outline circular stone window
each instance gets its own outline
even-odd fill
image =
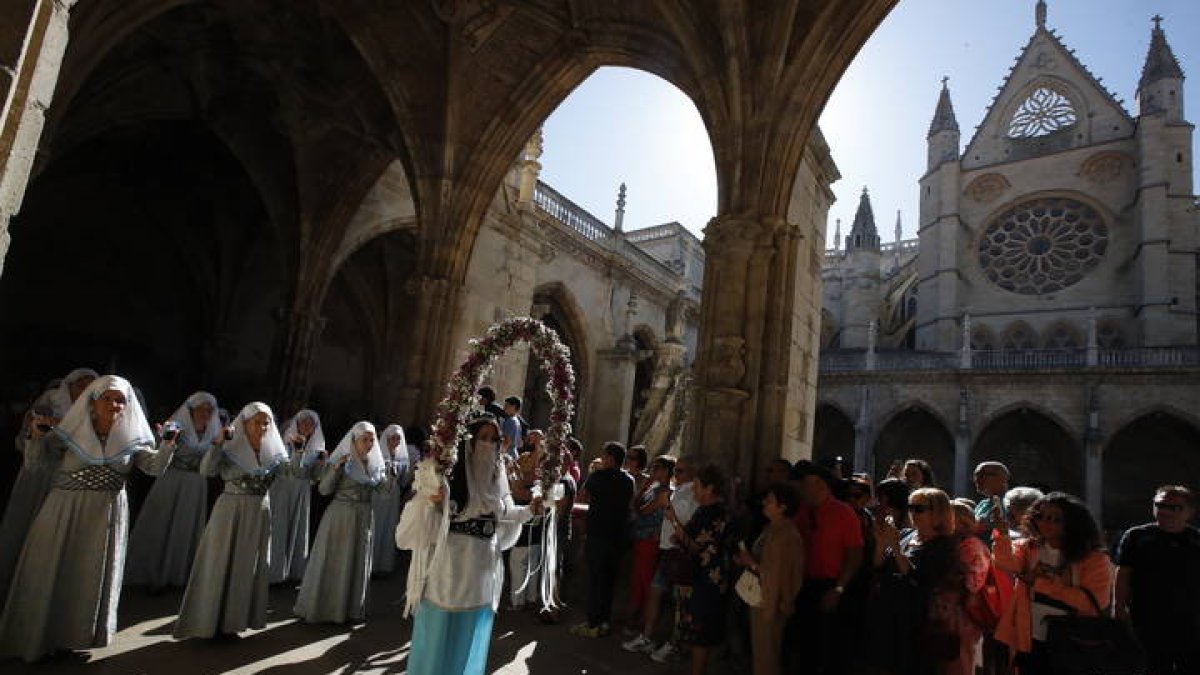
[[[1100,262],[1106,252],[1109,240],[1108,229],[1101,215],[1092,207],[1070,198],[1043,198],[1022,203],[1003,212],[988,224],[979,241],[977,253],[980,267],[991,282],[1006,290],[1021,294],[1036,295],[1058,291],[1077,283]]]

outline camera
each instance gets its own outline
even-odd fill
[[[162,439],[165,441],[172,441],[176,439],[180,431],[180,426],[175,421],[168,421],[163,427],[162,434]]]

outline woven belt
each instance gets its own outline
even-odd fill
[[[107,465],[85,467],[71,472],[56,472],[53,482],[53,487],[58,489],[76,491],[83,490],[117,492],[124,488],[126,480],[126,476]]]
[[[182,455],[177,453],[172,458],[170,468],[181,471],[193,472],[197,472],[203,456],[201,453],[191,454],[184,454]]]
[[[476,518],[472,519],[459,521],[451,521],[449,525],[449,531],[485,539],[489,539],[495,534],[496,528],[496,521],[492,518]]]
[[[271,482],[269,477],[242,477],[234,480],[227,480],[225,483],[225,493],[236,495],[262,495],[266,494]]]
[[[354,492],[338,492],[335,496],[333,500],[354,503],[366,503],[371,501],[371,493],[364,491],[356,491]]]

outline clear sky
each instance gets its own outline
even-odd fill
[[[1034,31],[1034,0],[902,0],[859,53],[831,97],[820,122],[843,178],[833,186],[838,199],[830,211],[828,234],[831,243],[836,217],[848,232],[862,187],[868,186],[881,235],[891,241],[897,210],[901,210],[905,237],[915,237],[918,200],[917,182],[926,167],[925,138],[943,78],[947,76],[964,146],[968,142],[1018,54]],[[692,102],[672,85],[654,76],[630,69],[602,68],[575,90],[546,121],[542,179],[606,222],[612,225],[618,184],[628,184],[625,228],[636,229],[675,220],[698,234],[715,212],[716,184],[710,145],[702,122]],[[1136,114],[1135,90],[1148,46],[1154,13],[1162,14],[1165,33],[1185,73],[1185,117],[1200,122],[1200,0],[1048,0],[1048,24],[1091,72]],[[1197,133],[1193,157],[1200,151],[1200,137]]]

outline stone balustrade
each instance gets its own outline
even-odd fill
[[[971,352],[970,370],[1048,370],[1093,368],[1128,369],[1200,367],[1200,347],[1145,347],[1136,348],[1100,350],[1093,366],[1088,364],[1087,349],[975,350]],[[926,371],[962,369],[962,353],[899,351],[881,351],[874,354],[874,371]],[[868,370],[867,351],[834,350],[821,353],[819,367],[821,372],[852,372]]]

